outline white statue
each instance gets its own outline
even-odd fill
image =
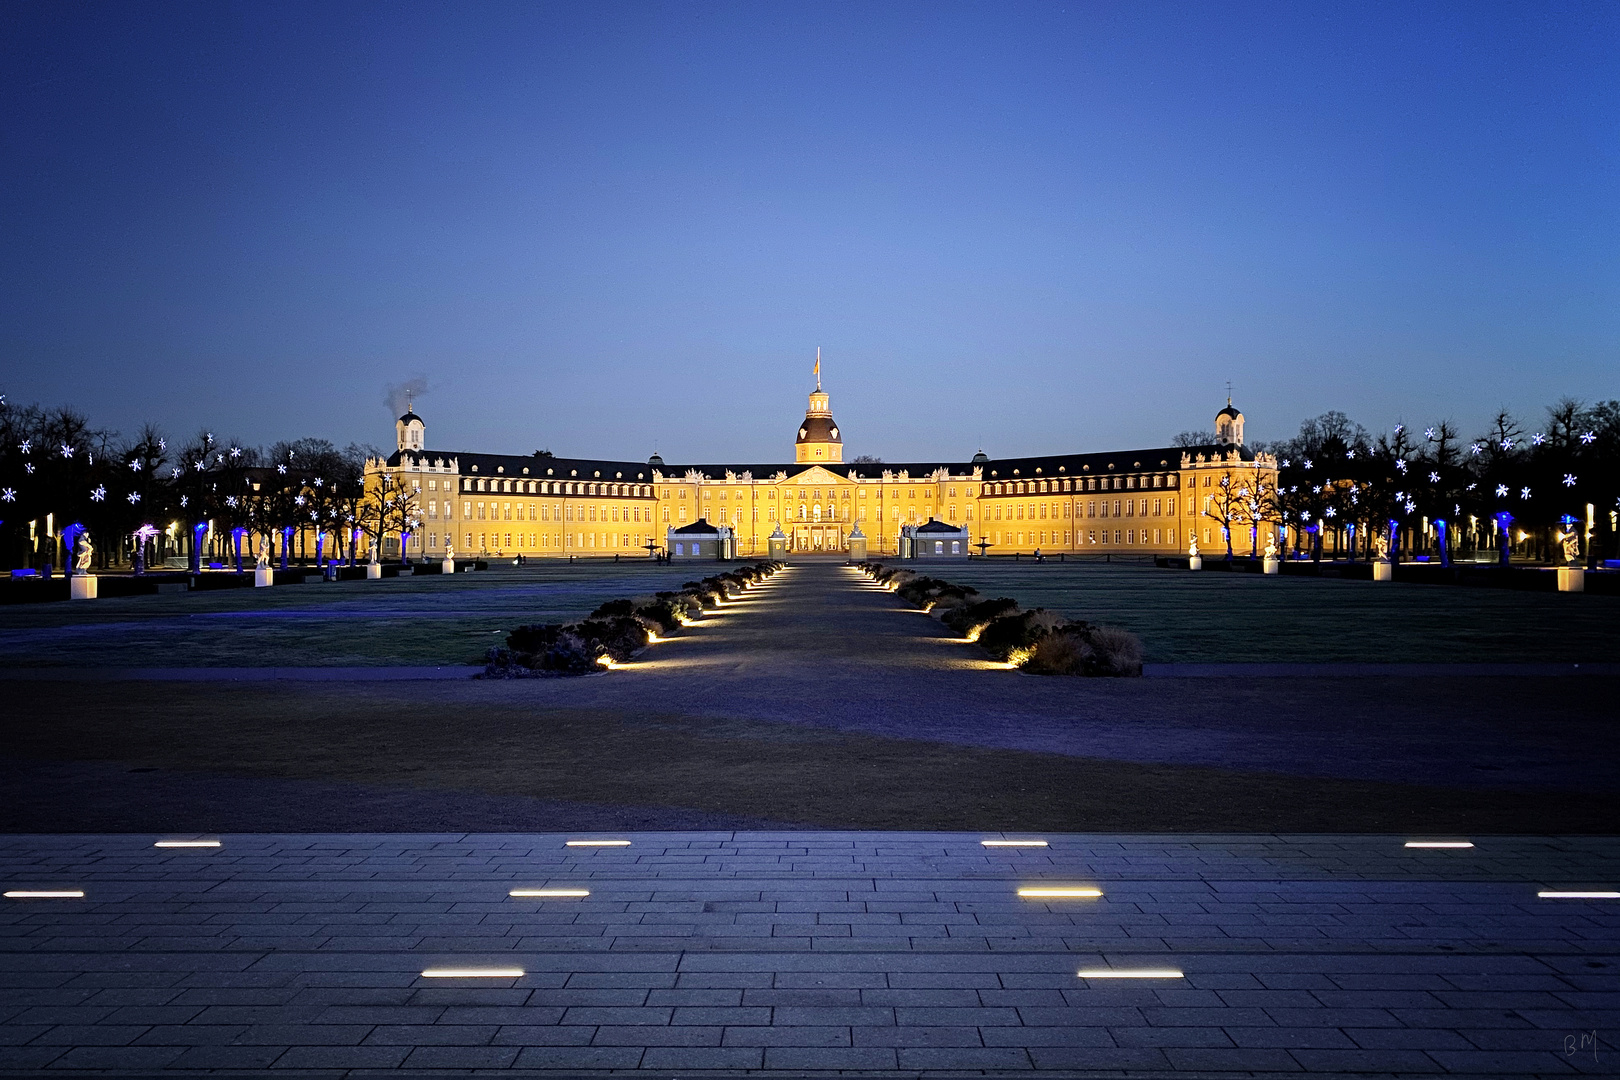
[[[447,561],[453,561],[455,557],[453,544],[447,539],[444,558]]]
[[[1189,544],[1189,556],[1195,558],[1199,556],[1199,550],[1196,536],[1193,536]]]
[[[1577,563],[1580,557],[1579,548],[1579,538],[1577,533],[1572,530],[1564,534],[1562,542],[1564,556],[1566,563],[1572,565]]]
[[[262,535],[258,538],[255,567],[260,570],[270,568],[270,549],[268,539]]]
[[[379,562],[379,548],[376,538],[372,538],[370,542],[369,555],[369,562],[374,565]]]
[[[1269,537],[1264,553],[1265,558],[1270,559],[1276,558],[1277,552],[1275,537]]]
[[[1374,542],[1378,555],[1378,560],[1382,562],[1389,562],[1389,549],[1390,545],[1386,534],[1380,532],[1375,534]]]
[[[81,531],[75,541],[76,556],[75,561],[75,573],[82,575],[90,574],[91,562],[94,550],[87,531]]]

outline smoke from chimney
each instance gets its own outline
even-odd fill
[[[385,403],[390,410],[391,417],[396,419],[406,413],[411,406],[412,401],[419,398],[429,392],[426,378],[418,376],[399,384],[389,384],[385,391]]]

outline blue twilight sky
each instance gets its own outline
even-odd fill
[[[1254,439],[1289,435],[1304,417],[1337,407],[1372,428],[1453,418],[1468,434],[1503,404],[1534,418],[1557,397],[1620,398],[1620,3],[1311,3],[653,4],[16,3],[0,8],[0,390],[16,402],[70,403],[127,432],[148,418],[183,436],[202,425],[254,443],[299,436],[392,443],[384,386],[422,375],[430,445],[452,449],[744,461],[789,457],[817,345],[848,452],[911,460],[1160,445],[1181,429],[1209,427],[1230,378]]]

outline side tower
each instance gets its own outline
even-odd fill
[[[809,403],[805,418],[797,433],[795,462],[800,463],[838,463],[842,461],[842,445],[839,429],[830,411],[829,397],[821,388],[819,370],[819,351],[815,370],[817,381],[816,390],[809,395]]]
[[[1231,398],[1228,397],[1227,405],[1217,415],[1215,422],[1216,443],[1224,445],[1242,447],[1244,439],[1244,415],[1232,405]]]
[[[401,451],[413,451],[420,452],[425,447],[425,426],[423,420],[413,411],[408,411],[396,421],[397,449]]]

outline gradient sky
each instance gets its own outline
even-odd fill
[[[14,402],[70,403],[126,432],[150,419],[181,436],[205,425],[253,443],[307,435],[392,445],[384,385],[423,375],[430,445],[458,449],[705,461],[780,460],[790,456],[817,345],[847,450],[897,461],[1150,446],[1211,422],[1230,378],[1254,439],[1288,436],[1303,418],[1334,407],[1375,429],[1452,418],[1470,433],[1502,404],[1535,418],[1556,397],[1620,398],[1620,4],[1153,4],[1102,4],[9,4],[0,10],[0,389]]]

